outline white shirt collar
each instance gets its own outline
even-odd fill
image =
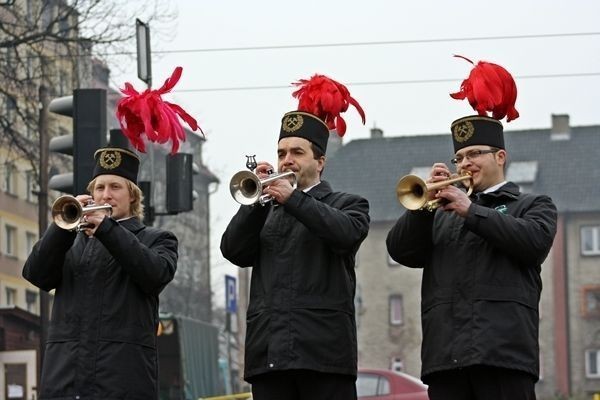
[[[489,193],[493,192],[497,190],[501,187],[507,183],[506,179],[505,181],[504,181],[493,186],[488,188],[481,193]]]
[[[319,181],[313,185],[309,187],[304,189],[303,192],[307,193],[310,190],[322,182]]]

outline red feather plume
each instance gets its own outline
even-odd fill
[[[116,114],[123,132],[135,148],[141,152],[145,152],[145,144],[142,136],[144,134],[150,142],[165,143],[170,140],[172,141],[171,155],[179,150],[179,142],[186,140],[185,132],[177,117],[178,116],[194,131],[198,129],[202,132],[195,119],[178,105],[162,100],[161,95],[170,92],[179,80],[182,73],[182,67],[176,67],[171,77],[166,80],[162,87],[157,90],[148,89],[141,93],[135,90],[129,82],[125,82],[125,88],[120,90],[125,96],[118,102]]]
[[[470,60],[465,57],[456,54],[455,57],[462,58],[476,66],[471,70],[469,77],[463,81],[459,92],[449,94],[452,98],[462,100],[467,98],[470,104],[479,115],[487,116],[488,112],[492,113],[492,117],[499,120],[506,116],[509,122],[519,117],[519,114],[515,107],[517,95],[517,89],[513,78],[507,70],[500,66],[489,62],[481,61],[476,65]]]
[[[304,111],[312,114],[320,118],[327,126],[331,130],[335,129],[340,137],[344,136],[346,129],[346,124],[340,113],[347,111],[349,105],[353,105],[361,116],[363,124],[365,123],[365,114],[362,108],[359,104],[350,94],[346,86],[338,82],[323,75],[315,74],[308,80],[302,79],[292,84],[299,87],[292,95],[299,100],[298,111]]]

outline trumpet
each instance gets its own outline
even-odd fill
[[[396,187],[396,192],[398,200],[403,206],[409,210],[418,210],[423,209],[429,211],[433,211],[441,205],[441,199],[428,200],[428,193],[456,183],[461,182],[468,188],[467,195],[471,195],[473,188],[473,182],[470,172],[466,172],[461,175],[455,174],[451,175],[447,180],[429,184],[419,177],[415,175],[406,175],[400,179]],[[469,181],[468,183],[464,181]]]
[[[296,189],[297,183],[297,179],[293,171],[272,174],[268,177],[261,180],[257,175],[250,171],[243,170],[238,172],[231,178],[229,187],[231,194],[235,201],[243,205],[248,205],[257,204],[264,205],[273,200],[272,196],[262,194],[264,187],[275,180],[289,177],[293,178],[292,186]]]
[[[82,221],[83,215],[100,210],[106,210],[112,213],[112,208],[109,204],[101,205],[90,205],[83,207],[79,201],[75,197],[68,195],[64,195],[57,198],[54,202],[51,209],[52,219],[57,226],[63,229],[71,231],[79,231],[91,225],[86,222]]]

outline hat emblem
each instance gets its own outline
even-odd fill
[[[122,158],[120,153],[116,151],[112,150],[105,150],[100,153],[99,162],[100,166],[105,169],[110,170],[117,168],[121,164]]]
[[[475,130],[472,122],[468,121],[464,121],[454,126],[453,131],[453,135],[456,142],[461,143],[468,141],[473,135]]]
[[[304,121],[302,115],[294,114],[285,117],[282,123],[282,129],[286,132],[290,133],[296,131],[302,127]]]

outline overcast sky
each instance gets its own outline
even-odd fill
[[[344,83],[366,112],[367,122],[362,125],[354,108],[345,114],[348,127],[344,142],[367,137],[373,125],[383,129],[385,136],[445,133],[454,119],[473,113],[468,103],[451,99],[447,93],[458,91],[461,81],[468,76],[472,66],[452,54],[463,55],[475,61],[484,60],[503,65],[515,78],[519,92],[517,102],[520,118],[506,125],[505,129],[549,128],[552,114],[569,114],[573,126],[600,124],[600,2],[593,0],[504,1],[500,2],[478,1],[307,0],[300,2],[273,0],[242,1],[172,0],[178,14],[175,30],[168,41],[158,35],[152,37],[154,88],[158,88],[177,66],[183,66],[183,76],[169,100],[179,104],[199,121],[207,140],[204,150],[204,162],[222,180],[218,190],[211,198],[211,257],[213,264],[213,291],[220,297],[223,292],[223,273],[236,273],[222,257],[219,250],[220,236],[238,207],[229,194],[228,183],[234,173],[245,168],[245,154],[256,154],[258,160],[276,161],[276,145],[281,115],[297,107],[289,83],[319,72]],[[141,90],[145,86],[138,78],[135,62],[113,68],[112,82],[121,86],[126,80]],[[254,48],[246,50],[209,51],[209,49]],[[327,44],[354,44],[346,46],[321,46]]]

